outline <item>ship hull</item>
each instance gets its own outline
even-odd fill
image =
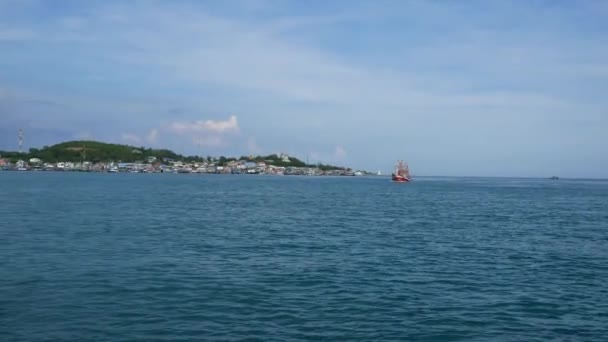
[[[410,179],[402,176],[394,175],[392,177],[392,181],[399,183],[405,183],[410,182]]]

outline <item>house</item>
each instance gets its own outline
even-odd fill
[[[121,163],[117,163],[117,165],[118,169],[123,170],[131,169],[135,166],[134,165],[133,163],[129,163],[119,162]]]

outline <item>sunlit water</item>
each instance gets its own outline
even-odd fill
[[[4,341],[120,340],[213,341],[243,340],[278,341],[508,341],[605,341],[608,337],[608,181],[453,178],[420,178],[411,184],[393,184],[386,178],[344,177],[340,178],[149,174],[94,174],[35,172],[0,172],[0,338]]]

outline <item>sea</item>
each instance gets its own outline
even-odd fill
[[[333,177],[173,174],[127,174],[0,171],[0,341],[17,341],[608,341],[608,181],[598,180],[418,177],[410,184],[394,184],[386,177]]]

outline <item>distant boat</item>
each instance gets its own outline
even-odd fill
[[[548,179],[555,180],[559,180],[559,177],[557,176],[553,176]]]
[[[409,166],[405,163],[402,161],[398,161],[395,167],[395,171],[392,175],[392,181],[400,183],[404,183],[412,181],[411,180],[411,176],[409,170]]]

